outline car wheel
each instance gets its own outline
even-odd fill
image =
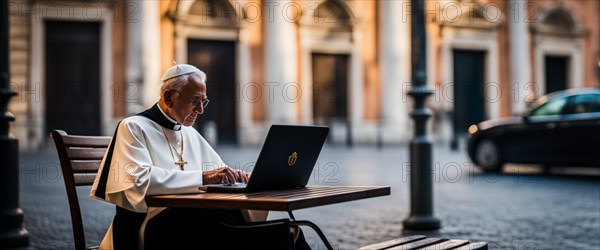
[[[488,139],[484,139],[477,144],[475,150],[475,158],[477,162],[481,169],[485,172],[496,172],[500,171],[503,164],[501,154],[500,148],[499,148],[498,144],[493,141]]]

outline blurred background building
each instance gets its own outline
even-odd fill
[[[161,74],[175,62],[194,64],[208,74],[208,94],[211,104],[195,126],[213,142],[249,145],[260,143],[271,123],[328,125],[332,128],[330,141],[341,144],[388,144],[407,143],[413,132],[410,118],[411,102],[406,94],[410,88],[410,1],[393,0],[307,0],[285,1],[235,0],[104,0],[60,1],[10,0],[11,70],[11,87],[20,94],[12,99],[8,109],[17,116],[11,128],[23,151],[36,149],[47,144],[49,131],[58,127],[72,134],[111,135],[120,119],[144,110],[158,100]],[[526,110],[527,103],[546,93],[562,89],[600,86],[600,0],[468,0],[426,1],[428,41],[428,86],[436,92],[428,103],[434,114],[431,129],[437,142],[446,142],[464,133],[469,125],[487,119],[520,114]]]

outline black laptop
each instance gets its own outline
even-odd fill
[[[198,189],[209,192],[251,192],[269,190],[291,189],[306,186],[329,131],[329,127],[313,126],[272,125],[269,131],[253,170],[250,178],[247,184],[214,184],[202,186]]]

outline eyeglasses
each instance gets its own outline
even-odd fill
[[[207,99],[200,99],[196,97],[197,98],[194,98],[190,101],[186,101],[190,104],[196,107],[197,107],[200,105],[202,105],[202,108],[205,109],[208,105],[210,101],[210,100],[206,98]],[[176,90],[171,89],[171,90],[180,94],[181,96],[182,94],[182,93]]]

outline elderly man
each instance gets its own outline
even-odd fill
[[[208,104],[205,74],[194,66],[185,64],[179,64],[167,70],[162,78],[161,96],[157,104],[139,114],[126,118],[119,123],[90,193],[91,197],[115,204],[117,208],[115,217],[101,244],[102,249],[123,249],[177,247],[195,246],[199,248],[227,247],[222,242],[214,243],[220,236],[214,226],[222,221],[235,222],[245,221],[240,210],[148,208],[143,198],[149,195],[191,193],[199,192],[198,186],[205,184],[242,182],[246,183],[249,177],[248,173],[227,167],[207,142],[192,126],[196,120],[204,111]],[[214,170],[202,171],[209,168]]]

